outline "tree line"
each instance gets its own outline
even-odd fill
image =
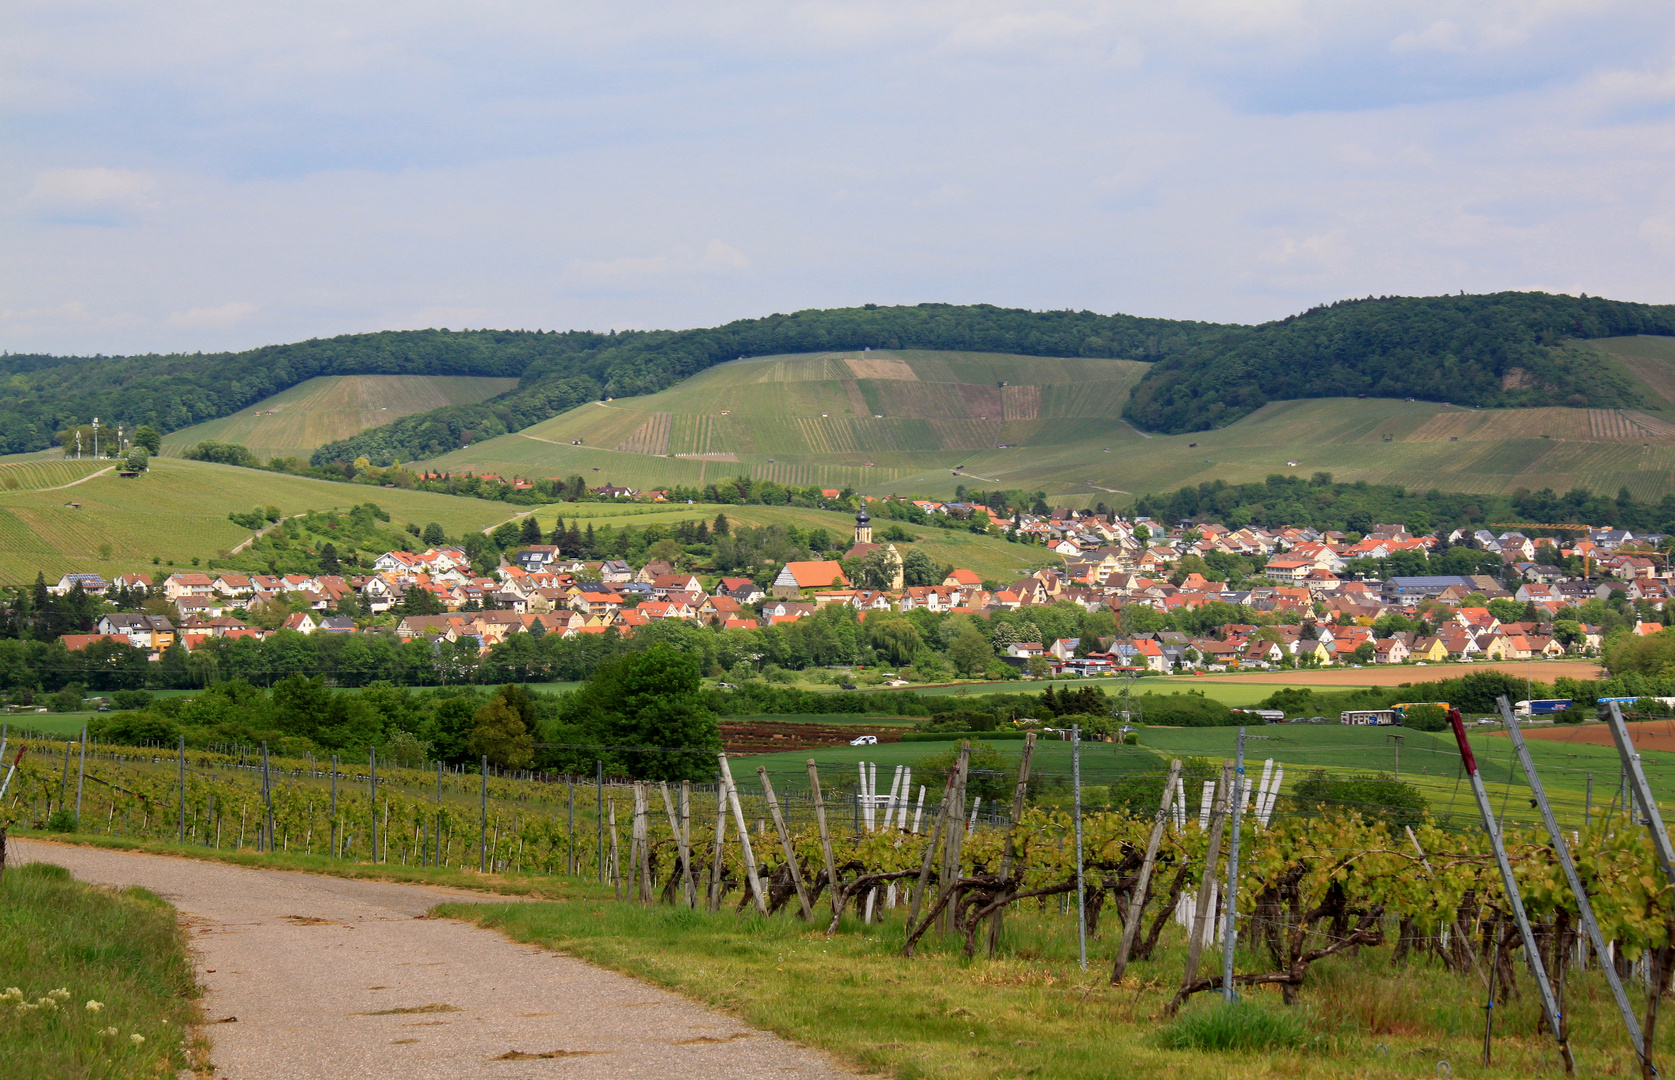
[[[1638,334],[1675,335],[1675,306],[1634,304],[1580,296],[1509,292],[1485,295],[1365,298],[1316,307],[1300,315],[1252,327],[1217,327],[1161,360],[1144,374],[1124,411],[1140,427],[1175,434],[1223,427],[1271,401],[1327,397],[1413,398],[1486,407],[1568,406],[1605,407],[1641,405],[1640,395],[1626,374],[1599,352],[1569,345],[1574,340]]]

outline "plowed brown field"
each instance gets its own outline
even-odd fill
[[[1609,728],[1604,724],[1556,726],[1551,728],[1523,728],[1523,734],[1530,739],[1609,746],[1614,744]],[[1637,750],[1675,751],[1675,719],[1628,722],[1632,740]],[[1504,731],[1493,734],[1507,737]]]
[[[846,745],[860,735],[875,735],[880,743],[899,742],[903,729],[879,725],[829,725],[817,723],[788,721],[749,721],[733,722],[721,721],[718,726],[726,750],[730,753],[776,752]]]

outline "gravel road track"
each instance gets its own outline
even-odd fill
[[[321,1080],[462,1078],[829,1078],[853,1076],[824,1056],[672,994],[569,956],[513,942],[492,930],[423,916],[436,904],[450,901],[483,902],[486,894],[436,887],[355,880],[16,839],[9,845],[15,862],[40,861],[63,865],[79,879],[105,885],[141,885],[177,906],[190,929],[216,1076],[230,1080]]]

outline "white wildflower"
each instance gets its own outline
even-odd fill
[[[38,999],[35,1007],[52,1011],[56,1011],[59,1003],[58,999],[49,995]]]
[[[136,1046],[142,1045],[145,1041],[145,1037],[137,1032],[130,1035],[130,1042]]]
[[[70,992],[67,988],[61,987],[49,992],[48,997],[61,1001],[68,1000],[71,996]]]
[[[0,1002],[4,1002],[21,1003],[24,999],[23,991],[19,987],[13,986],[7,988],[4,993],[0,993]]]
[[[103,1003],[96,1000],[90,1000],[85,1003],[85,1009],[91,1013],[99,1013],[104,1007]]]
[[[106,1037],[114,1037],[119,1034],[119,1029],[115,1026],[110,1026],[101,1030],[100,1034]]]

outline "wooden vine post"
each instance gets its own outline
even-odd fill
[[[810,787],[821,844],[828,886],[831,893],[834,928],[841,911],[843,902],[825,810],[816,762],[812,759],[807,759],[806,764],[810,782]]]
[[[1004,842],[1003,853],[999,873],[1003,885],[1011,876],[1016,853],[1016,836],[1017,824],[1024,812],[1027,798],[1030,769],[1036,740],[1036,732],[1027,732],[1020,762],[1019,773]],[[990,918],[988,941],[988,954],[993,957],[998,949],[1003,927],[1004,905],[995,910]]]
[[[614,888],[615,898],[620,901],[622,897],[622,881],[620,865],[619,839],[618,835],[614,802],[614,798],[609,802],[608,819],[608,826],[610,838],[610,876]]]
[[[666,781],[660,783],[660,791],[669,821],[670,827],[676,841],[682,884],[683,895],[689,907],[696,907],[695,887],[690,862],[690,850],[688,837],[677,819]],[[683,810],[687,804],[687,792],[683,787],[682,798]]]
[[[1233,775],[1233,764],[1224,761],[1220,780],[1214,792],[1205,862],[1195,899],[1194,912],[1182,985],[1183,989],[1193,984],[1196,980],[1206,933],[1213,917],[1213,889],[1219,865],[1223,835],[1227,819]],[[1170,1002],[1169,1012],[1172,1014],[1180,998]]]
[[[759,766],[758,771],[773,822],[778,834],[800,905],[802,918],[806,921],[812,919],[812,905],[805,886],[794,847],[765,766]]]
[[[959,879],[965,833],[965,797],[969,773],[970,742],[963,740],[956,766],[956,779],[945,821],[946,841],[941,880],[945,891],[952,888]],[[950,904],[941,915],[941,930],[950,933],[956,929],[957,912]]]
[[[742,854],[745,864],[747,879],[754,903],[759,913],[765,916],[767,912],[765,898],[749,836],[749,831],[725,751],[717,754],[722,774],[723,783],[732,809],[740,840]]]
[[[949,819],[949,808],[959,766],[950,766],[943,793],[924,851],[921,867],[911,904],[907,924],[910,929],[917,922],[922,908],[943,830]],[[906,948],[906,955],[911,955],[911,939]]]
[[[714,843],[708,897],[708,907],[711,912],[718,912],[720,906],[724,871],[725,837],[727,814],[727,784],[718,781],[717,787],[718,801],[714,837]]]
[[[1171,812],[1176,784],[1179,782],[1182,763],[1180,759],[1173,759],[1170,769],[1133,895],[1110,981],[1114,985],[1119,984],[1125,973],[1134,942],[1142,921],[1152,874],[1165,826]]]

